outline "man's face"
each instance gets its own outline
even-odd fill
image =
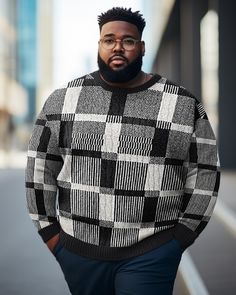
[[[115,71],[119,71],[124,69],[131,63],[141,55],[144,55],[145,50],[145,46],[143,42],[137,42],[134,49],[130,51],[125,50],[122,46],[122,42],[117,42],[115,47],[110,50],[104,49],[100,42],[98,52],[101,58],[105,64]],[[130,23],[123,21],[113,21],[105,24],[102,27],[100,38],[101,39],[110,37],[116,39],[122,40],[125,38],[132,38],[140,41],[140,34],[136,26]]]

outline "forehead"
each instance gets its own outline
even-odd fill
[[[139,32],[137,28],[134,24],[129,23],[125,21],[112,21],[107,23],[102,26],[101,35],[102,38],[103,36],[111,34],[115,36],[115,37],[119,37],[123,36],[128,35],[132,36],[136,38],[139,38],[140,36]]]

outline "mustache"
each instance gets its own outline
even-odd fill
[[[128,59],[124,56],[121,54],[116,54],[112,55],[108,60],[108,64],[109,63],[113,60],[113,58],[117,57],[121,57],[123,59],[128,63]]]

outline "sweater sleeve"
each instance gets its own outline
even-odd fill
[[[57,217],[56,203],[57,197],[57,177],[62,167],[63,161],[58,148],[58,137],[54,129],[56,125],[53,121],[49,121],[45,112],[45,104],[36,121],[29,141],[27,159],[27,163],[25,173],[26,194],[27,206],[30,216],[44,242],[48,241],[52,237],[60,231],[60,226]]]
[[[177,226],[175,228],[174,235],[184,249],[191,245],[203,230],[207,224],[213,212],[219,190],[220,178],[219,161],[215,136],[201,102],[196,102],[195,113],[195,119],[194,130],[192,134],[190,146],[187,158],[183,165],[186,167],[186,179],[182,207]]]

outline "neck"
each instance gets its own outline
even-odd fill
[[[101,78],[109,85],[114,87],[123,88],[131,88],[139,86],[145,83],[150,80],[151,77],[152,76],[142,71],[140,71],[135,78],[127,82],[123,83],[116,83],[110,82],[104,79],[102,75],[100,73]]]

